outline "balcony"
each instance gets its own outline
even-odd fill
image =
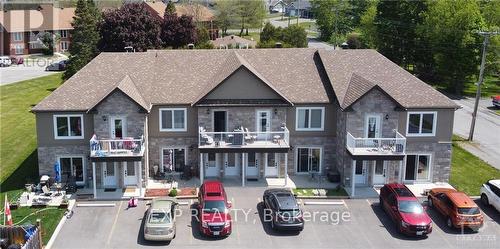
[[[391,138],[357,138],[348,132],[347,134],[346,147],[349,152],[354,156],[404,156],[406,147],[406,138],[402,135],[399,132],[395,131],[395,136]]]
[[[209,151],[224,151],[228,152],[233,151],[237,151],[243,149],[252,150],[256,151],[260,150],[268,152],[286,151],[290,148],[289,143],[289,130],[283,126],[281,131],[255,132],[251,132],[246,128],[241,127],[240,129],[230,132],[207,132],[203,127],[199,127],[199,149],[206,152]]]
[[[99,139],[94,135],[90,141],[90,156],[94,158],[115,157],[115,158],[122,157],[142,157],[144,153],[144,137],[138,138],[107,139]]]

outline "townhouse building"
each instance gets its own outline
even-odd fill
[[[78,184],[93,190],[94,198],[99,188],[135,186],[140,189],[148,188],[150,180],[169,174],[182,174],[189,171],[203,182],[206,178],[235,179],[243,186],[249,181],[260,181],[266,178],[285,178],[290,175],[340,173],[340,183],[354,196],[357,186],[370,186],[393,182],[411,183],[448,181],[450,172],[453,116],[457,105],[445,96],[396,65],[374,50],[328,50],[291,48],[287,49],[227,50],[167,50],[138,53],[102,53],[32,109],[36,117],[39,168],[40,174],[54,175],[53,165],[57,162],[62,166],[63,178],[73,176]]]

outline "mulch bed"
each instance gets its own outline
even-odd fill
[[[147,189],[146,192],[145,197],[163,197],[168,196],[169,190],[170,189]],[[196,193],[196,188],[183,188],[178,190],[178,196],[186,196],[195,195]]]

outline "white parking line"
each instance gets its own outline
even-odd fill
[[[366,203],[367,202],[370,207],[372,204],[370,201],[371,200],[366,199]]]
[[[341,201],[304,201],[304,205],[345,205],[345,203],[342,199]]]
[[[117,212],[113,223],[109,234],[108,237],[106,244],[106,248],[110,243],[110,241],[116,225],[120,211],[121,211],[122,205],[123,202],[121,201],[120,200],[120,204],[118,208],[118,212]]]

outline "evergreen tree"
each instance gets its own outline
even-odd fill
[[[72,23],[73,30],[70,31],[72,41],[69,48],[69,51],[71,55],[69,59],[69,63],[67,68],[63,75],[63,79],[68,79],[95,57],[99,52],[97,45],[100,37],[98,27],[101,20],[101,13],[92,0],[78,0]]]
[[[171,1],[170,0],[167,4],[165,11],[165,14],[176,14],[176,9],[174,3]]]

